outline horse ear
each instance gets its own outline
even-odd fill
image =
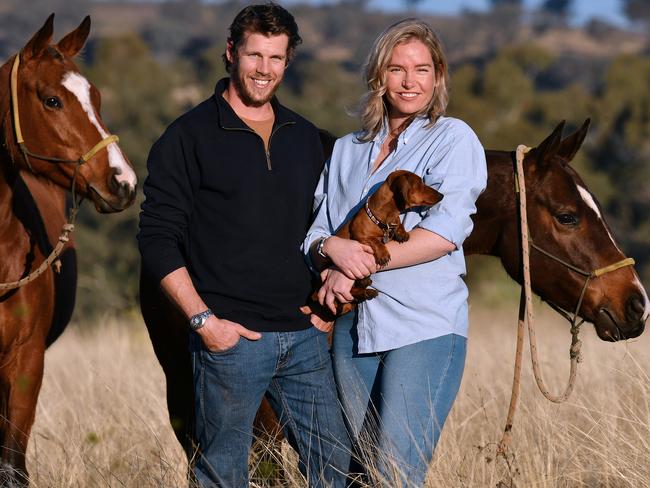
[[[58,50],[64,55],[68,57],[74,57],[81,49],[87,40],[90,30],[91,23],[90,16],[86,16],[79,26],[59,41],[57,45]]]
[[[566,122],[562,120],[550,135],[535,148],[531,151],[531,155],[540,165],[549,160],[557,154],[561,144],[561,135]]]
[[[561,143],[557,154],[565,163],[569,163],[575,156],[575,155],[581,146],[587,134],[590,123],[590,118],[586,119],[581,128],[561,141]]]
[[[47,19],[44,24],[33,36],[24,47],[22,51],[23,60],[26,60],[37,56],[49,46],[53,33],[53,23],[55,14],[53,12]]]

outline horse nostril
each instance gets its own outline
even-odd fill
[[[630,298],[627,303],[626,309],[628,318],[635,320],[640,320],[645,310],[645,305],[643,297],[637,294],[633,294]]]
[[[126,182],[122,182],[118,181],[115,175],[110,177],[108,184],[110,192],[114,195],[121,199],[130,199],[134,193],[134,189]]]

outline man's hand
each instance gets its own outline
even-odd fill
[[[223,319],[219,319],[214,316],[210,316],[206,321],[203,327],[197,330],[202,339],[205,346],[208,350],[215,352],[223,352],[234,347],[241,337],[251,340],[258,340],[263,336],[258,332],[252,331],[244,327],[240,324]]]
[[[354,279],[350,279],[337,268],[332,267],[321,272],[321,279],[323,283],[318,292],[318,299],[320,304],[329,308],[333,314],[336,314],[335,300],[341,303],[345,303],[350,302],[354,299],[350,293],[350,291],[354,283]]]
[[[326,240],[323,246],[323,251],[326,255],[342,273],[350,279],[361,279],[369,276],[377,270],[377,266],[375,262],[373,251],[371,247],[354,240],[339,238],[341,237],[333,236]]]

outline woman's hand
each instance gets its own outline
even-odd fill
[[[340,303],[346,303],[351,302],[353,298],[350,291],[354,283],[354,279],[350,279],[337,268],[331,267],[321,272],[321,279],[323,283],[318,292],[318,300],[321,305],[326,306],[331,310],[333,314],[336,314],[336,308],[335,299]]]
[[[322,249],[324,253],[342,273],[350,279],[361,279],[369,276],[377,270],[377,266],[375,262],[373,251],[371,247],[354,240],[340,238],[336,236],[332,236],[325,241]]]

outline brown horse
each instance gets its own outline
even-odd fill
[[[525,165],[530,231],[535,244],[579,268],[592,270],[618,262],[623,256],[613,239],[595,199],[569,164],[582,144],[588,128],[588,120],[579,131],[563,139],[561,135],[564,124],[560,124],[549,137],[527,155]],[[166,374],[169,415],[177,437],[190,457],[193,444],[193,399],[191,366],[187,346],[188,334],[187,322],[160,292],[157,284],[144,274],[141,278],[141,308],[158,358]],[[517,212],[514,179],[514,152],[486,151],[488,166],[488,186],[477,202],[477,213],[474,217],[474,231],[464,244],[465,254],[487,254],[499,257],[506,270],[517,281],[521,281],[519,222]],[[579,311],[580,316],[595,324],[598,335],[603,340],[614,341],[638,336],[643,330],[650,308],[647,295],[632,267],[628,266],[602,276],[591,281]],[[562,309],[573,310],[578,302],[585,278],[544,255],[532,251],[531,265],[533,290],[544,300]],[[256,434],[272,438],[280,431],[269,404],[263,401],[256,422]],[[331,141],[325,140],[326,146],[332,147]]]
[[[528,199],[528,216],[530,237],[535,245],[559,259],[554,259],[533,248],[530,261],[533,291],[552,306],[571,312],[575,311],[586,278],[562,262],[588,272],[614,264],[624,258],[605,221],[599,205],[578,174],[569,165],[585,138],[589,125],[588,119],[579,130],[564,139],[561,138],[564,123],[559,124],[549,137],[529,153],[524,161],[524,167]],[[474,230],[464,244],[465,255],[484,254],[498,256],[509,275],[521,283],[521,260],[518,212],[514,189],[514,153],[488,150],[486,154],[488,162],[488,183],[486,191],[478,198]],[[598,336],[604,341],[615,341],[636,337],[642,333],[650,308],[648,297],[633,267],[628,266],[591,280],[577,315],[594,324]]]
[[[72,59],[84,45],[90,30],[89,17],[56,44],[52,45],[53,14],[20,52],[0,68],[0,112],[2,119],[2,147],[0,157],[0,283],[14,282],[31,274],[50,253],[66,220],[66,192],[70,190],[80,198],[89,197],[99,212],[118,212],[129,206],[135,198],[136,175],[117,144],[117,138],[109,135],[99,116],[99,93],[79,72]],[[69,241],[58,260],[32,281],[11,290],[0,289],[0,486],[24,486],[29,482],[25,465],[25,454],[43,374],[44,352],[68,323],[74,302],[76,279],[76,264],[73,244]]]

